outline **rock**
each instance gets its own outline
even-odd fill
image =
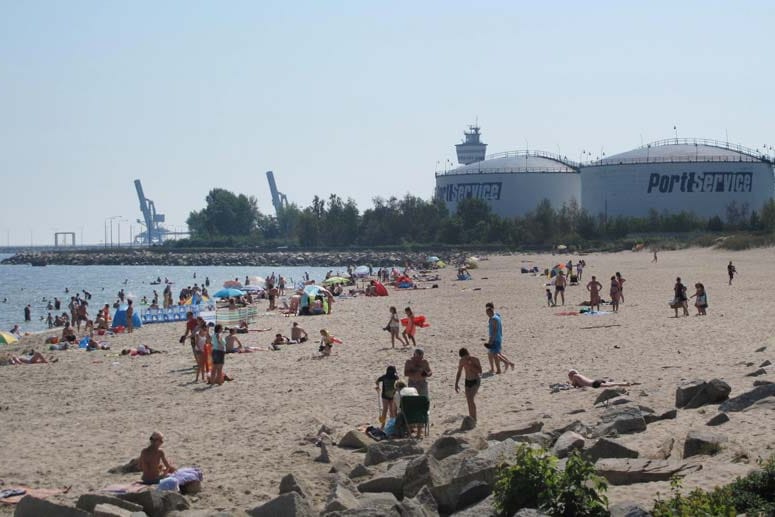
[[[582,435],[588,435],[592,432],[587,425],[578,420],[576,420],[560,428],[556,429],[549,432],[553,437],[554,440],[564,433],[568,431],[573,431]]]
[[[487,440],[503,441],[509,438],[513,438],[515,436],[526,435],[536,433],[542,431],[544,423],[539,421],[534,421],[515,428],[495,431],[490,432],[487,436]]]
[[[214,510],[194,509],[187,510],[169,512],[165,517],[236,517],[230,512]],[[133,517],[139,517],[141,516],[133,515]]]
[[[672,437],[667,437],[657,448],[656,455],[660,458],[664,459],[668,459],[672,454],[672,450],[676,440]]]
[[[349,510],[358,507],[359,504],[355,494],[335,480],[332,484],[331,490],[327,498],[324,513]]]
[[[756,402],[747,408],[742,411],[746,412],[765,410],[775,411],[775,397],[769,397],[764,399],[763,399]]]
[[[309,492],[304,482],[296,478],[293,474],[289,473],[282,478],[280,482],[279,491],[280,495],[291,492],[296,492],[304,498],[308,498],[308,494]]]
[[[476,421],[470,416],[465,416],[462,421],[461,423],[460,430],[463,431],[469,431],[475,429],[476,425]]]
[[[330,458],[328,452],[326,443],[321,441],[320,444],[320,455],[313,461],[321,463],[330,463]]]
[[[404,480],[409,461],[403,460],[395,464],[382,475],[378,475],[371,479],[363,482],[358,485],[358,490],[363,493],[378,492],[388,492],[393,494],[396,498],[401,499],[404,495],[403,488]]]
[[[684,382],[676,388],[675,405],[678,408],[683,408],[702,390],[706,381],[698,380],[688,382]]]
[[[493,442],[493,445],[481,451],[477,454],[479,457],[498,464],[502,463],[513,464],[516,456],[516,450],[518,443],[514,440],[522,437],[518,436],[514,439],[510,439],[500,442]]]
[[[334,434],[334,432],[332,428],[325,424],[322,424],[318,431],[317,435],[323,435],[321,434],[329,435],[329,436]]]
[[[684,446],[683,457],[686,458],[697,455],[714,455],[721,450],[721,444],[727,442],[727,437],[723,435],[702,430],[690,430],[685,440]]]
[[[101,503],[96,505],[93,511],[93,517],[132,517],[133,512],[120,507],[105,503]]]
[[[277,497],[260,506],[246,512],[252,517],[313,517],[314,514],[308,501],[295,492],[288,492]]]
[[[402,501],[400,509],[400,515],[407,517],[439,517],[438,508],[435,500],[427,487],[423,487],[417,495],[413,498],[406,498]]]
[[[775,382],[767,380],[756,380],[752,383],[754,387],[759,386],[770,384],[775,384]]]
[[[609,400],[618,397],[627,393],[627,390],[623,388],[604,388],[596,398],[594,402],[595,405]]]
[[[729,384],[719,379],[713,379],[707,382],[697,380],[683,384],[676,389],[676,408],[697,408],[707,404],[720,403],[727,399],[731,390]]]
[[[582,451],[583,456],[590,461],[595,462],[599,459],[604,458],[638,458],[639,452],[629,448],[614,440],[607,438],[600,438],[590,447]]]
[[[646,431],[646,423],[640,411],[640,409],[634,406],[619,406],[608,409],[601,417],[601,424],[596,430],[597,436],[609,435],[612,431],[618,434]]]
[[[120,498],[108,495],[93,493],[88,493],[80,496],[76,503],[76,507],[89,512],[93,512],[95,507],[99,504],[107,504],[125,509],[131,512],[136,512],[143,511],[143,507],[141,505],[120,499]]]
[[[468,444],[461,439],[451,436],[443,436],[435,441],[429,450],[428,453],[438,460],[440,460],[457,453],[461,452],[468,447]]]
[[[185,510],[189,508],[189,503],[184,497],[176,492],[152,490],[151,489],[140,492],[132,493],[116,494],[117,498],[137,504],[143,507],[143,511],[150,517],[162,517],[168,513],[175,510]]]
[[[721,404],[719,410],[723,412],[736,412],[744,409],[756,402],[767,397],[775,396],[775,384],[767,384],[756,387],[752,390],[732,398]]]
[[[658,421],[671,419],[675,419],[677,416],[677,409],[670,409],[658,415],[650,413],[646,413],[642,415],[646,424],[650,424]]]
[[[494,499],[492,495],[474,505],[466,508],[454,514],[454,517],[483,517],[497,515],[494,506]]]
[[[389,440],[373,443],[368,446],[364,463],[365,466],[375,465],[390,460],[394,460],[403,457],[422,454],[424,450],[411,439],[405,439],[403,440]]]
[[[138,473],[142,471],[139,465],[139,458],[134,458],[130,460],[125,464],[115,467],[108,470],[109,473],[123,474],[132,473]]]
[[[764,352],[767,348],[767,346],[763,346],[761,347],[756,349],[755,352]]]
[[[355,479],[361,477],[368,476],[372,475],[372,471],[363,465],[359,464],[353,468],[348,477],[351,479]]]
[[[342,515],[348,515],[370,517],[394,516],[398,517],[400,514],[398,510],[398,500],[391,493],[367,493],[361,495],[358,499],[358,507],[354,509],[342,513]]]
[[[773,364],[772,363],[770,360],[766,360],[759,365],[760,368],[764,368]]]
[[[627,502],[610,505],[609,507],[610,517],[651,517],[651,513],[635,503]]]
[[[339,440],[338,445],[339,447],[344,448],[362,450],[366,450],[367,447],[375,442],[369,436],[362,432],[356,430],[352,430],[347,433]]]
[[[596,461],[595,468],[597,474],[605,477],[611,485],[625,485],[657,481],[668,481],[675,475],[685,475],[691,472],[701,469],[700,465],[684,463],[670,462],[662,460],[619,458],[607,458]]]
[[[584,437],[572,431],[567,431],[560,436],[555,443],[552,449],[551,453],[559,458],[567,457],[570,454],[572,450],[579,450],[583,448],[585,443]]]
[[[751,377],[755,377],[763,375],[765,375],[769,372],[764,368],[760,368],[755,371],[747,374],[746,376]]]
[[[610,400],[607,403],[612,406],[628,404],[630,404],[634,402],[632,400],[625,397],[621,397]]]
[[[549,515],[537,509],[523,508],[518,511],[513,517],[550,517]]]
[[[464,508],[480,502],[489,496],[492,492],[492,487],[483,481],[477,480],[472,480],[461,489],[456,503],[458,508]]]
[[[555,436],[551,434],[543,432],[538,432],[525,435],[516,435],[510,439],[517,443],[523,443],[534,444],[547,449],[550,448],[555,440]]]
[[[32,496],[26,495],[17,504],[13,513],[14,517],[45,517],[49,516],[66,517],[90,517],[90,513],[78,508],[53,502]]]
[[[726,413],[718,413],[713,417],[705,424],[708,426],[716,426],[720,425],[729,421],[730,419]]]

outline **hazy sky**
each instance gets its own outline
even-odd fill
[[[264,171],[274,170],[280,190],[301,207],[308,205],[314,195],[352,197],[364,211],[374,196],[433,195],[435,162],[450,159],[466,125],[478,118],[489,153],[526,148],[558,152],[578,161],[582,150],[614,154],[653,140],[678,136],[726,139],[754,148],[774,144],[775,2],[745,2],[581,2],[444,2],[102,1],[0,0],[0,177],[4,186],[0,214],[0,244],[53,243],[53,231],[73,231],[90,243],[102,242],[106,217],[123,216],[122,239],[141,215],[132,180],[139,178],[171,228],[182,228],[190,211],[202,209],[207,192],[215,186],[258,197],[260,210],[273,214]]]

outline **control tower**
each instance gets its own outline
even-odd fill
[[[458,162],[463,165],[466,165],[484,160],[485,158],[487,144],[480,142],[480,127],[477,124],[469,126],[468,131],[464,131],[465,141],[455,146],[457,154]]]

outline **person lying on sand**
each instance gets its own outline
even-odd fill
[[[32,351],[29,355],[14,356],[10,356],[4,361],[0,361],[0,364],[4,363],[13,365],[30,364],[40,364],[49,362],[40,352]],[[52,358],[51,362],[57,362],[58,359]]]
[[[599,379],[594,380],[581,374],[576,369],[572,369],[567,373],[572,386],[577,388],[584,387],[600,388],[601,387],[622,387],[635,385],[640,383],[622,382],[616,382]]]
[[[163,435],[158,432],[154,432],[150,437],[150,445],[142,450],[139,459],[139,465],[142,472],[142,483],[149,485],[158,484],[161,479],[167,475],[173,473],[176,469],[167,461],[164,451],[160,449],[163,442]]]
[[[162,351],[153,349],[147,346],[143,345],[139,345],[135,348],[131,348],[123,349],[122,348],[121,355],[129,355],[133,356],[140,355],[140,356],[149,355],[157,353],[162,353]]]

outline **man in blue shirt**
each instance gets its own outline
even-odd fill
[[[500,314],[494,312],[494,306],[492,302],[486,303],[486,313],[489,318],[488,327],[489,337],[486,346],[488,349],[488,358],[490,365],[490,373],[494,373],[501,374],[501,369],[500,362],[504,363],[505,371],[510,366],[513,371],[515,364],[502,354],[502,322]]]

